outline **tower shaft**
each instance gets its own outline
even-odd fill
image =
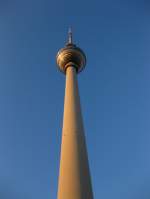
[[[77,76],[75,67],[69,66],[66,70],[66,86],[65,91],[64,114],[63,122],[62,141],[61,148],[60,169],[59,173],[58,194],[58,199],[93,199],[93,196],[90,176],[88,160],[85,139],[84,130],[81,111],[79,94],[78,89]]]

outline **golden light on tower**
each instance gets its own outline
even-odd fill
[[[66,68],[71,65],[74,64],[72,65],[76,68],[77,72],[78,72],[82,71],[85,66],[86,62],[86,57],[83,51],[74,44],[73,45],[72,38],[72,33],[70,29],[69,33],[68,42],[64,48],[60,49],[58,53],[56,58],[57,62],[57,64],[62,72],[66,73]]]
[[[65,100],[64,105],[64,114],[63,121],[62,138],[61,151],[60,166],[59,175],[58,190],[58,194],[57,199],[93,199],[93,195],[90,175],[86,145],[82,117],[78,87],[77,77],[77,73],[81,72],[84,68],[86,63],[86,57],[83,51],[73,43],[72,38],[72,33],[70,29],[69,34],[68,42],[65,47],[61,49],[58,53],[56,58],[59,68],[66,76]]]

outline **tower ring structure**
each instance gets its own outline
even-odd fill
[[[57,64],[61,72],[62,71],[63,73],[67,73],[66,72],[67,67],[72,66],[74,66],[76,69],[77,73],[81,72],[84,68],[86,64],[86,57],[83,51],[78,47],[74,44],[72,43],[72,39],[70,39],[70,43],[69,41],[66,46],[64,48],[60,49],[56,57]]]

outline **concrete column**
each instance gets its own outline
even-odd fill
[[[64,112],[63,124],[62,139],[61,150],[60,169],[59,173],[58,194],[58,199],[93,199],[93,196],[90,175],[88,161],[86,146],[81,112],[79,95],[78,90],[77,78],[76,69],[71,66],[67,68],[66,75],[66,84],[65,93]]]

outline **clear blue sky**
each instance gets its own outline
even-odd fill
[[[0,199],[56,199],[62,122],[65,76],[58,71],[55,62],[55,56],[59,48],[64,46],[69,25],[73,27],[75,41],[87,54],[87,67],[79,76],[80,93],[85,126],[91,172],[95,199],[150,199],[150,64],[149,54],[150,50],[150,5],[149,1],[135,0],[94,0],[90,1],[72,0],[53,1],[49,0],[0,0],[0,7]]]

